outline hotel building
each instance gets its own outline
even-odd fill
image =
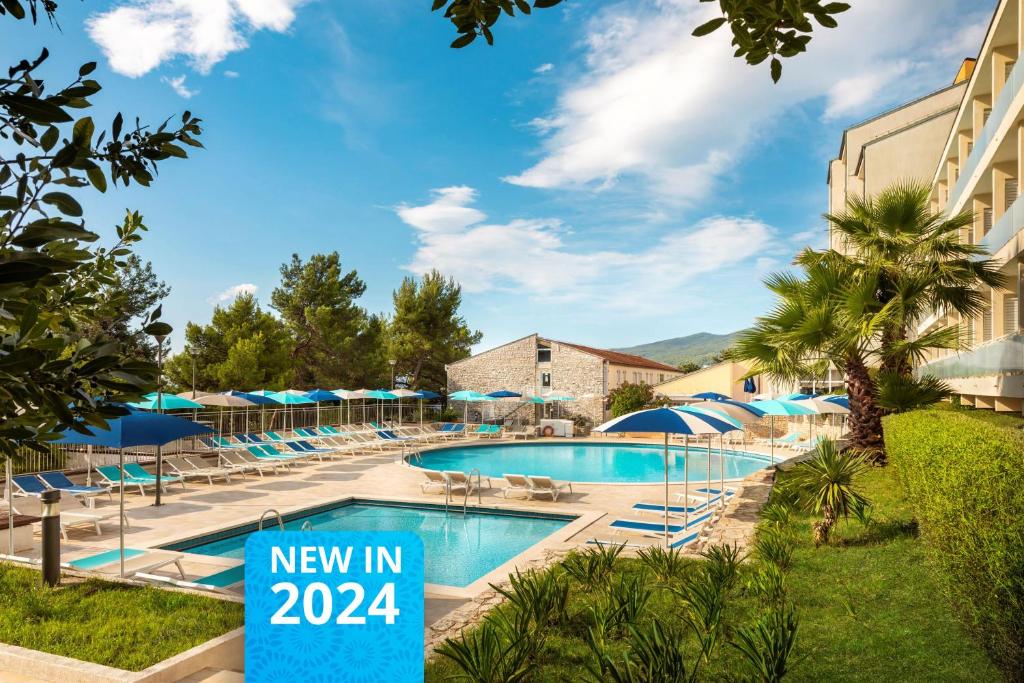
[[[1018,60],[1024,44],[1024,0],[1000,0],[976,59],[966,61],[951,86],[846,130],[839,157],[831,162],[829,172],[829,211],[840,212],[848,195],[871,196],[896,179],[923,178],[932,185],[932,209],[952,215],[966,209],[974,213],[974,223],[960,235],[964,241],[985,246],[1007,279],[1004,287],[985,289],[986,309],[975,318],[961,319],[955,315],[932,314],[919,326],[918,333],[955,325],[960,331],[962,350],[933,352],[918,371],[944,379],[967,405],[1001,411],[1024,411],[1024,314],[1019,303],[1024,285],[1024,201],[1018,201],[1019,182],[1024,172],[1024,68]],[[834,249],[845,249],[837,238],[830,240]]]

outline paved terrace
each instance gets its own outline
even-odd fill
[[[152,490],[144,497],[129,488],[125,498],[130,525],[125,536],[127,548],[150,548],[257,520],[264,511],[274,508],[283,514],[350,497],[443,504],[444,494],[423,493],[419,485],[426,480],[421,471],[402,462],[401,453],[366,452],[299,464],[277,474],[233,476],[230,482],[217,481],[212,485],[198,479],[188,482],[184,491],[179,483],[168,486],[162,507],[154,507]],[[427,637],[444,635],[475,619],[494,601],[493,592],[487,589],[487,582],[501,582],[514,567],[542,566],[589,539],[615,539],[607,524],[616,517],[637,518],[631,507],[635,502],[664,500],[662,484],[627,485],[573,484],[573,493],[563,492],[557,501],[501,497],[501,480],[493,480],[493,488],[482,490],[482,507],[575,514],[581,517],[558,539],[559,534],[537,545],[474,584],[468,590],[436,588],[428,591],[426,609]],[[694,553],[707,542],[749,545],[758,513],[769,492],[772,473],[764,469],[741,482],[726,482],[739,490],[716,521],[705,529],[709,537],[687,548]],[[64,562],[118,547],[117,524],[112,520],[105,523],[100,537],[86,525],[69,528],[69,540],[63,543]],[[183,564],[189,579],[197,579],[236,564],[237,560],[189,554]],[[619,536],[631,543],[659,543],[655,537]],[[103,496],[97,498],[97,509],[109,509],[117,504],[117,494],[112,503]],[[777,460],[794,453],[776,448]],[[177,576],[173,569],[156,573]],[[476,506],[477,496],[470,496],[470,504]],[[684,487],[671,486],[672,495]],[[766,452],[764,448],[748,447],[753,451]],[[474,437],[456,443],[474,443]],[[691,488],[702,485],[691,480]],[[645,518],[657,522],[657,515]]]

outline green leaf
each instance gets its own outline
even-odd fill
[[[11,210],[15,210],[19,208],[21,204],[16,197],[6,196],[0,196],[0,210],[4,211]]]
[[[92,142],[92,137],[95,129],[95,125],[90,117],[84,117],[76,122],[73,129],[73,139],[75,143],[81,147],[90,147]]]
[[[534,0],[534,8],[543,9],[550,8],[555,6],[559,4],[563,0]]]
[[[460,36],[451,43],[450,47],[456,49],[465,47],[471,43],[476,39],[477,35],[473,30]]]
[[[83,212],[81,205],[69,194],[62,192],[51,192],[42,196],[42,202],[52,205],[66,215],[76,217],[81,217]]]
[[[79,70],[79,77],[83,78],[91,73],[95,70],[97,66],[97,62],[89,62],[82,65]]]
[[[771,59],[771,75],[773,82],[777,82],[780,80],[782,72],[782,64],[780,60],[776,58]]]
[[[526,0],[514,0],[516,7],[524,14],[528,15],[532,12],[530,6]]]
[[[693,30],[692,35],[696,37],[700,37],[708,35],[724,25],[727,20],[724,16],[719,18],[713,19],[699,26]]]
[[[25,11],[18,0],[0,0],[0,4],[16,19],[20,20],[25,18]]]
[[[0,105],[5,106],[15,113],[37,123],[56,123],[72,121],[72,117],[65,112],[58,106],[43,99],[21,95],[11,94],[0,95]]]
[[[431,11],[435,11],[443,7],[447,4],[448,0],[433,0]]]
[[[107,190],[107,183],[105,175],[102,169],[96,165],[87,169],[86,173],[89,180],[96,189],[103,193]]]
[[[59,129],[54,126],[49,126],[40,139],[40,143],[44,151],[49,152],[56,144],[59,140]]]

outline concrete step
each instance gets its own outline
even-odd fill
[[[206,668],[202,670],[179,680],[178,683],[244,683],[244,674],[234,671],[210,668]]]

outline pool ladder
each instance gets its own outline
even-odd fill
[[[283,518],[279,512],[275,509],[268,509],[263,512],[258,522],[258,531],[262,531],[263,529],[264,522],[268,515],[272,515],[276,517],[278,526],[281,531],[285,531]]]
[[[477,482],[476,490],[478,497],[478,507],[482,506],[481,492],[482,480],[482,476],[478,468],[474,468],[469,475],[467,485],[465,489],[463,505],[463,515],[467,515],[468,499],[469,497],[474,473],[476,474]]]

